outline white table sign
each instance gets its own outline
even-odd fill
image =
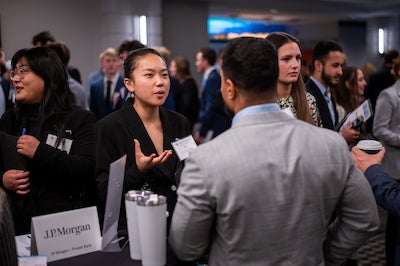
[[[104,219],[103,226],[103,230],[101,248],[102,252],[120,252],[122,247],[128,243],[127,238],[122,237],[118,238],[118,227],[123,187],[126,161],[127,155],[125,154],[120,158],[110,164],[108,184],[106,203]]]
[[[18,257],[18,266],[47,266],[47,256],[29,256],[27,257]]]
[[[75,256],[100,250],[101,244],[101,237],[98,216],[96,207],[85,208],[45,215],[34,217],[32,219],[31,236],[32,234],[31,251],[31,255],[47,255],[49,262]]]

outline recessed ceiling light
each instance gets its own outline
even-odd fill
[[[279,13],[277,9],[270,9],[270,11],[272,14],[276,14]]]

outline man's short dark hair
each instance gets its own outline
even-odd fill
[[[211,66],[215,64],[216,62],[217,56],[215,50],[212,50],[214,49],[207,47],[203,47],[205,48],[202,48],[198,51],[202,53],[202,58],[208,61],[208,62]]]
[[[224,49],[222,67],[224,78],[229,79],[239,88],[250,93],[262,93],[275,90],[279,74],[278,59],[277,52],[273,44],[269,41],[265,39],[252,37],[242,37],[231,40]]]
[[[137,40],[126,40],[122,42],[118,48],[118,55],[120,55],[124,52],[128,52],[128,53],[132,51],[140,48],[144,48],[146,46],[139,41]]]
[[[54,42],[55,40],[54,36],[48,31],[43,31],[33,36],[32,40],[32,44],[35,45],[38,43],[40,43],[40,46],[44,46],[48,43],[50,42]]]
[[[343,50],[339,43],[333,40],[323,40],[325,41],[320,41],[314,46],[312,56],[311,68],[311,72],[315,71],[314,70],[314,64],[317,60],[323,63],[325,63],[326,59],[330,52],[334,52],[337,51],[343,53]]]
[[[384,55],[384,63],[390,65],[392,65],[394,59],[398,57],[399,56],[399,52],[395,49],[390,49],[392,50],[388,50]]]
[[[67,66],[70,60],[70,51],[66,44],[62,42],[52,42],[46,45],[48,47],[57,53],[61,60],[65,67],[66,66]]]

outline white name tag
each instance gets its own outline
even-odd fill
[[[190,152],[197,148],[197,145],[195,141],[191,135],[188,136],[171,143],[179,159],[182,161],[184,160],[189,156]]]
[[[98,216],[96,207],[85,208],[45,215],[34,217],[32,219],[31,233],[32,237],[31,246],[31,255],[47,255],[49,262],[75,256],[100,250],[101,244],[101,237]]]
[[[66,151],[69,154],[72,144],[73,141],[71,139],[61,138],[60,142],[57,147],[56,146],[57,136],[56,136],[52,134],[48,134],[46,142],[47,145],[49,145],[58,149],[62,151]]]

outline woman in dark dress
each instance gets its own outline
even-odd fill
[[[194,125],[198,119],[199,108],[200,104],[199,99],[199,94],[198,87],[194,79],[191,74],[189,62],[184,56],[178,56],[172,60],[169,67],[170,75],[176,77],[182,85],[183,89],[181,100],[180,109],[176,110],[188,118],[192,129]]]

